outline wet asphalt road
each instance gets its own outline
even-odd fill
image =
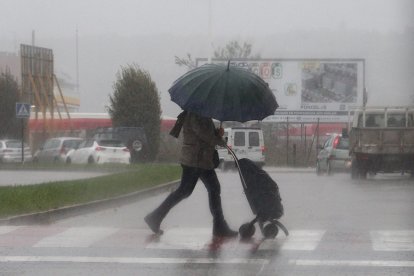
[[[336,174],[332,176],[317,176],[312,172],[282,172],[269,168],[272,178],[278,182],[286,214],[281,220],[291,232],[289,238],[280,232],[276,239],[263,241],[259,229],[250,241],[213,239],[211,235],[211,216],[208,209],[207,194],[203,185],[199,182],[192,196],[176,206],[162,224],[165,234],[161,236],[153,236],[143,221],[143,217],[163,200],[167,194],[159,195],[125,206],[63,220],[50,225],[0,228],[0,274],[55,275],[271,275],[414,275],[414,180],[402,175],[379,175],[363,181],[351,181],[348,174]],[[218,173],[222,184],[223,209],[229,223],[234,229],[254,217],[244,195],[237,173]]]

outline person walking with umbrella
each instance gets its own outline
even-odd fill
[[[180,161],[182,168],[182,174],[180,186],[165,199],[159,207],[145,217],[145,221],[154,233],[162,234],[162,230],[160,230],[160,224],[170,210],[183,199],[191,195],[199,179],[203,182],[208,192],[210,211],[213,217],[213,235],[223,237],[234,237],[238,235],[238,232],[231,230],[224,218],[221,201],[221,191],[220,184],[214,169],[213,156],[216,145],[222,146],[226,146],[226,142],[223,138],[223,128],[216,129],[211,118],[203,117],[191,112],[184,111],[179,117],[171,133],[174,136],[178,137],[181,127],[183,128],[183,145],[181,151]]]
[[[242,68],[230,67],[230,60],[227,65],[207,64],[196,68],[188,72],[175,81],[169,91],[172,100],[184,110],[179,116],[176,124],[171,133],[177,138],[182,126],[184,135],[180,161],[183,169],[181,183],[178,189],[172,193],[162,202],[160,206],[144,218],[149,227],[156,233],[161,233],[160,224],[171,208],[191,194],[199,178],[208,189],[210,210],[213,216],[213,235],[228,237],[236,236],[237,232],[230,229],[224,218],[221,204],[220,185],[214,170],[213,157],[216,145],[226,146],[226,142],[222,139],[223,129],[216,130],[212,118],[222,121],[232,121],[245,122],[251,120],[261,120],[268,116],[273,115],[278,105],[275,97],[270,89],[268,84],[255,74]]]

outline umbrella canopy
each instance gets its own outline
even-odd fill
[[[220,121],[232,121],[245,122],[251,120],[261,120],[270,115],[273,115],[278,105],[274,96],[267,83],[262,80],[259,76],[247,70],[237,67],[213,64],[206,64],[188,72],[175,81],[169,91],[172,101],[178,104],[183,109],[195,113],[204,117],[208,117],[216,119]]]

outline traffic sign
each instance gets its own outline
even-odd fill
[[[30,107],[31,107],[29,103],[16,103],[16,118],[29,118],[30,116]]]

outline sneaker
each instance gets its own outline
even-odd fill
[[[156,234],[163,234],[163,230],[160,229],[160,225],[161,223],[160,219],[156,217],[153,213],[151,213],[146,216],[145,216],[144,220],[152,231]]]

